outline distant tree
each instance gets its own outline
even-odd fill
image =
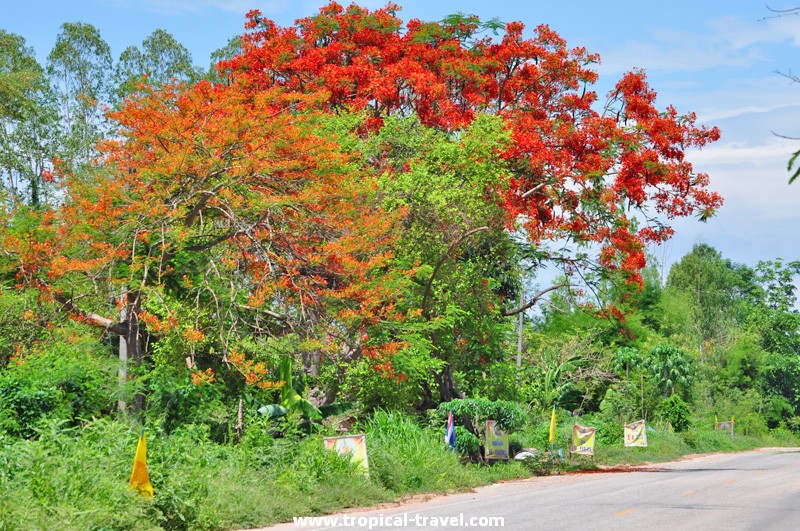
[[[169,33],[162,29],[157,29],[143,41],[141,47],[131,46],[125,49],[121,54],[114,73],[115,97],[119,100],[136,91],[141,83],[153,86],[163,86],[173,82],[188,84],[198,80],[200,76],[200,70],[193,65],[190,52]]]
[[[226,45],[212,52],[210,59],[210,66],[205,78],[214,82],[227,82],[230,78],[231,70],[219,64],[231,60],[242,53],[242,36],[238,35],[230,38]]]
[[[692,250],[670,269],[666,285],[668,291],[679,292],[689,301],[701,353],[706,352],[705,342],[724,342],[728,328],[731,324],[744,322],[746,312],[745,303],[757,296],[759,288],[754,279],[752,269],[723,258],[719,251],[706,244],[696,244]]]
[[[69,166],[74,168],[91,160],[96,153],[95,147],[96,141],[105,134],[107,126],[103,113],[103,106],[108,102],[110,74],[112,67],[112,60],[110,48],[96,27],[87,23],[63,23],[53,49],[48,56],[48,74],[59,102],[64,131],[62,155]]]
[[[57,108],[44,71],[35,58],[33,49],[26,46],[24,38],[0,30],[0,190],[5,189],[13,199],[24,201],[33,206],[38,206],[47,200],[46,184],[43,179],[43,174],[53,168],[51,162],[57,151],[58,114]]]
[[[780,259],[768,261],[760,261],[755,268],[756,280],[763,288],[763,297],[754,303],[750,318],[761,332],[763,348],[769,352],[800,356],[800,312],[797,307],[797,280],[800,276],[800,261],[785,262]]]

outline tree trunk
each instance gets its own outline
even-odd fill
[[[126,294],[125,303],[125,310],[126,320],[122,323],[124,328],[124,332],[121,338],[124,342],[128,359],[132,361],[135,369],[141,368],[143,358],[143,353],[141,339],[140,321],[138,316],[141,311],[141,305],[140,292],[130,292]],[[131,412],[137,414],[144,410],[145,402],[145,397],[141,389],[137,389],[136,393],[130,406]]]
[[[439,387],[439,392],[443,402],[448,402],[457,398],[462,398],[456,388],[453,380],[451,368],[449,364],[445,364],[443,370],[434,378]]]

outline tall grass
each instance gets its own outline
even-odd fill
[[[105,530],[192,529],[215,530],[264,526],[300,516],[332,512],[346,507],[370,505],[409,494],[469,489],[481,484],[540,473],[515,461],[490,465],[466,463],[444,446],[442,430],[422,426],[412,418],[396,412],[378,411],[360,426],[366,432],[371,476],[368,480],[349,460],[323,448],[321,433],[303,439],[293,436],[277,439],[270,434],[268,422],[251,422],[242,440],[236,444],[214,443],[207,425],[183,425],[167,435],[157,427],[148,432],[148,468],[156,496],[147,500],[127,488],[139,427],[130,423],[107,419],[92,420],[77,428],[53,420],[39,426],[33,439],[0,435],[0,530]],[[693,428],[683,433],[648,432],[649,448],[623,448],[621,442],[598,441],[596,462],[611,464],[667,460],[691,452],[747,449],[759,445],[797,444],[796,438],[784,429],[765,439],[739,435],[733,440],[725,434]],[[541,444],[547,431],[538,422],[513,436],[520,444]],[[556,472],[564,468],[552,467],[547,471]]]
[[[220,445],[210,441],[207,426],[184,426],[167,437],[155,430],[148,435],[148,468],[155,493],[151,501],[131,492],[127,485],[139,429],[125,422],[97,420],[87,424],[83,429],[63,427],[53,423],[39,430],[39,437],[33,440],[4,438],[0,443],[0,524],[2,530],[171,529],[228,529],[277,523],[298,515],[324,513],[348,506],[374,503],[392,498],[391,493],[362,477],[346,459],[325,450],[318,437],[297,442],[274,440],[268,446],[238,445]]]
[[[448,490],[473,486],[480,483],[469,470],[459,464],[458,454],[446,449],[443,440],[443,434],[430,429],[422,428],[409,417],[397,412],[378,411],[364,424],[367,435],[371,473],[374,479],[387,489],[401,494]]]

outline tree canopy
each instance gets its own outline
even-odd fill
[[[209,365],[231,364],[253,381],[269,379],[263,364],[263,341],[292,340],[290,351],[302,356],[307,370],[317,371],[324,359],[335,364],[334,388],[345,385],[339,362],[366,363],[380,374],[398,382],[414,376],[420,394],[430,396],[434,382],[445,400],[458,395],[453,369],[468,371],[503,354],[509,315],[525,310],[551,289],[588,281],[641,287],[646,245],[671,237],[670,219],[693,215],[706,220],[723,202],[685,157],[685,151],[718,139],[718,129],[696,126],[694,115],[656,107],[656,95],[641,70],[625,74],[602,101],[594,90],[598,57],[581,48],[571,49],[549,26],[538,26],[526,37],[523,23],[482,23],[477,17],[454,15],[440,22],[400,21],[395,4],[374,11],[331,3],[286,29],[250,11],[239,54],[218,64],[219,82],[141,85],[111,114],[117,134],[100,144],[100,156],[87,171],[68,159],[53,172],[63,198],[54,208],[22,214],[9,209],[3,239],[3,269],[73,318],[123,336],[137,358],[171,337],[182,338],[192,368],[199,352]],[[82,25],[66,25],[50,67],[63,73],[63,105],[74,105],[74,86],[93,96],[103,76],[90,76],[108,56],[93,33]],[[534,270],[547,262],[562,268],[566,280],[532,297],[523,296],[520,265],[524,261]],[[161,46],[182,54],[180,46],[158,33],[143,43],[148,58]],[[69,62],[78,44],[91,52],[92,62]],[[117,300],[125,318],[108,315],[108,299]],[[78,98],[82,124],[91,122],[86,100]],[[611,317],[623,318],[613,301],[607,301]]]

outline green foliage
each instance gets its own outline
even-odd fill
[[[470,419],[476,430],[480,433],[487,420],[495,420],[500,428],[509,431],[513,431],[522,427],[526,421],[525,411],[519,403],[502,400],[493,401],[485,398],[475,398],[473,399],[458,399],[448,402],[441,403],[438,407],[438,416],[443,419],[447,418],[449,411],[453,412],[454,417],[462,417]]]
[[[742,312],[744,308],[742,304],[753,290],[757,289],[754,282],[752,269],[723,258],[717,250],[707,244],[696,244],[693,249],[670,269],[666,287],[683,292],[691,302],[692,315],[697,333],[702,341],[718,340],[724,333],[726,327],[743,320]]]
[[[0,368],[6,367],[10,359],[23,350],[28,351],[34,346],[35,342],[47,338],[41,323],[49,321],[51,316],[37,302],[33,294],[21,292],[13,289],[4,289],[0,283]]]
[[[27,45],[23,37],[0,30],[0,132],[0,192],[6,191],[13,200],[20,200],[34,207],[39,207],[47,203],[50,195],[50,187],[43,178],[43,171],[52,169],[52,160],[58,150],[58,114],[56,102],[44,70],[36,60],[34,50]]]
[[[426,385],[431,385],[433,379],[431,374],[413,376],[404,381],[388,377],[374,369],[371,361],[364,358],[340,368],[342,381],[338,386],[338,398],[357,402],[363,406],[365,410],[370,411],[382,408],[409,412],[424,401]],[[330,371],[326,379],[324,374],[322,380],[329,382],[339,375],[333,373],[337,368],[329,366],[323,371]],[[336,388],[338,384],[332,383],[329,387]]]
[[[791,172],[794,168],[795,163],[800,155],[800,149],[799,151],[794,152],[790,158],[788,162],[787,171]],[[788,183],[791,184],[800,176],[800,165],[798,165],[797,169],[794,170],[794,172],[789,179]]]
[[[137,495],[127,486],[139,428],[125,423],[101,419],[87,424],[80,430],[64,428],[55,423],[43,426],[36,440],[4,439],[0,449],[0,529],[28,529],[31,521],[45,529],[228,529],[265,525],[303,514],[316,514],[354,503],[372,503],[387,499],[387,492],[365,480],[346,459],[324,449],[318,438],[298,443],[272,439],[244,440],[240,446],[219,445],[211,441],[209,427],[185,424],[168,437],[158,429],[148,430],[148,469],[156,494],[151,501]]]
[[[554,404],[572,409],[577,408],[581,401],[581,396],[591,395],[597,387],[602,385],[604,378],[596,369],[600,359],[599,345],[597,345],[595,331],[578,330],[573,333],[560,333],[551,338],[548,334],[540,333],[529,336],[527,353],[523,356],[527,366],[520,381],[520,393],[523,399],[530,404],[532,408],[547,411]]]
[[[657,381],[665,396],[675,395],[676,391],[685,396],[688,394],[693,378],[693,372],[692,361],[684,351],[672,345],[662,344],[652,348],[650,354],[649,367],[653,377]]]
[[[481,450],[482,443],[480,438],[471,432],[467,428],[457,425],[455,426],[456,440],[456,445],[459,452],[468,455],[479,455]]]
[[[413,273],[409,283],[399,287],[404,300],[403,308],[413,315],[421,309],[419,320],[407,320],[395,331],[383,330],[411,343],[410,348],[392,361],[396,367],[428,368],[440,373],[446,365],[455,382],[446,382],[444,397],[449,398],[456,394],[451,387],[472,396],[496,392],[486,386],[485,369],[505,356],[510,323],[498,312],[507,298],[515,295],[519,280],[514,245],[503,225],[498,201],[507,164],[498,154],[510,143],[510,136],[498,116],[479,116],[463,131],[448,132],[423,126],[416,116],[403,117],[389,116],[381,129],[359,147],[364,156],[386,161],[386,170],[378,182],[385,210],[406,212],[405,221],[395,251],[397,265]],[[419,376],[402,371],[414,388],[423,382]],[[439,360],[438,369],[430,360]]]
[[[621,347],[616,350],[612,361],[612,365],[615,371],[620,374],[624,372],[626,379],[630,378],[631,371],[636,371],[643,366],[645,360],[644,359],[636,348],[632,347]]]
[[[500,361],[488,365],[480,378],[476,378],[472,386],[472,395],[484,397],[497,400],[514,401],[521,401],[520,384],[521,371],[517,369],[516,364]]]
[[[784,398],[790,403],[796,415],[800,412],[800,358],[795,355],[789,355],[777,353],[772,353],[767,355],[763,369],[764,388],[768,391]]]
[[[622,422],[615,418],[604,414],[588,413],[574,420],[577,424],[596,427],[596,434],[595,432],[596,443],[595,452],[605,451],[606,447],[611,447],[619,445],[623,439],[623,429],[624,423],[633,420],[629,417]],[[572,423],[565,424],[570,428],[569,441],[571,441],[572,431]]]
[[[289,409],[278,404],[270,404],[262,407],[258,409],[258,413],[264,415],[268,418],[275,418],[283,416],[289,413]]]
[[[62,141],[63,147],[61,155],[71,168],[76,168],[89,162],[92,156],[96,154],[95,144],[107,127],[102,115],[102,103],[108,102],[109,80],[112,64],[110,48],[101,36],[99,30],[91,24],[80,22],[62,24],[54,47],[49,54],[47,71],[53,82],[54,90],[61,106],[61,117],[63,121],[64,137]]]
[[[694,427],[686,430],[680,434],[687,445],[695,452],[731,451],[737,448],[735,441],[727,432],[711,430]]]
[[[765,353],[758,344],[758,338],[751,334],[744,334],[739,337],[726,349],[719,373],[719,377],[729,386],[733,386],[742,389],[749,389],[756,385],[764,364]]]
[[[142,41],[141,47],[129,46],[122,52],[115,68],[114,79],[116,87],[115,96],[119,101],[126,97],[136,93],[140,83],[156,86],[161,86],[177,82],[188,83],[198,80],[200,76],[199,70],[193,65],[190,52],[169,33],[162,29],[158,29]]]
[[[634,386],[633,388],[628,384],[621,384],[612,386],[607,389],[604,397],[599,406],[600,413],[605,420],[614,420],[618,424],[623,424],[633,419],[641,414],[639,397]]]
[[[103,357],[102,348],[90,339],[83,338],[73,343],[50,344],[48,351],[29,353],[20,364],[13,363],[0,373],[0,429],[11,435],[26,437],[36,436],[37,427],[48,418],[74,426],[83,421],[106,414],[115,407],[118,390],[112,386],[115,365]]]
[[[279,378],[284,384],[281,390],[281,401],[280,405],[290,411],[298,412],[306,418],[316,420],[322,420],[322,415],[319,410],[306,399],[299,394],[293,383],[293,377],[292,372],[293,364],[293,360],[291,356],[283,356],[279,365]]]
[[[235,412],[223,402],[222,387],[206,383],[194,384],[186,371],[172,371],[167,368],[151,372],[147,380],[149,389],[148,396],[148,417],[151,424],[159,426],[168,435],[185,424],[206,425],[216,441],[221,442],[227,438],[231,430]]]
[[[662,401],[657,413],[662,420],[669,421],[675,431],[680,432],[687,430],[691,426],[692,412],[690,406],[676,394],[674,394]]]
[[[443,442],[443,431],[422,428],[409,417],[394,412],[376,411],[368,420],[365,425],[370,463],[371,476],[385,488],[397,492],[410,493],[451,490],[471,483],[467,469],[459,465],[458,454],[448,450]]]

